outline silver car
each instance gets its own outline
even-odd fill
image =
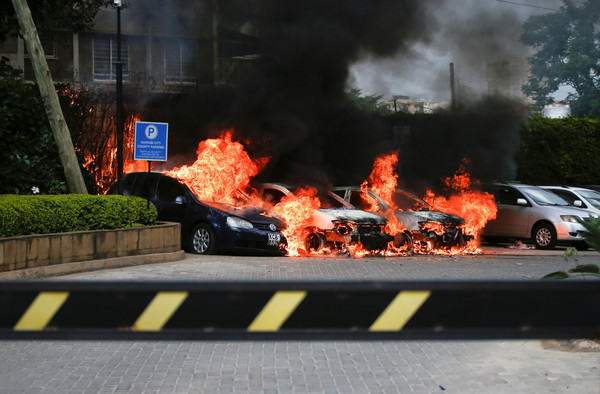
[[[485,240],[492,243],[496,242],[501,239],[532,239],[537,249],[553,249],[558,243],[565,244],[570,244],[580,249],[587,249],[588,245],[578,231],[586,230],[577,220],[581,219],[587,221],[598,215],[590,211],[571,206],[563,199],[555,194],[537,186],[517,183],[494,182],[482,184],[482,190],[494,195],[498,209],[497,217],[487,223],[482,233]]]
[[[461,217],[436,210],[429,204],[413,194],[400,189],[395,189],[392,195],[392,201],[398,209],[394,210],[389,204],[372,190],[368,189],[368,195],[377,201],[379,212],[393,212],[399,222],[406,231],[395,235],[394,245],[409,251],[413,249],[414,241],[430,243],[432,248],[447,248],[456,247],[463,248],[473,237],[462,232],[465,224],[465,219]],[[346,186],[344,187],[334,187],[332,191],[360,209],[369,209],[362,197],[363,192],[360,186]]]
[[[571,205],[579,208],[583,208],[591,211],[599,215],[600,215],[600,192],[586,188],[566,186],[541,186],[541,187],[558,195],[568,202]]]

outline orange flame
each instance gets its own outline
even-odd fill
[[[424,200],[432,205],[435,209],[460,216],[465,219],[465,233],[473,236],[476,238],[469,242],[468,248],[472,250],[473,248],[478,249],[477,244],[477,235],[487,222],[495,218],[497,213],[497,209],[493,196],[488,193],[474,190],[471,189],[472,182],[471,177],[467,169],[468,163],[468,159],[463,159],[463,162],[457,172],[454,176],[443,179],[444,184],[451,190],[451,194],[448,198],[434,194],[431,190],[427,190]]]
[[[390,154],[381,156],[376,158],[374,164],[373,169],[369,177],[369,182],[374,193],[381,197],[385,201],[394,209],[395,209],[392,199],[392,196],[397,185],[397,181],[398,175],[394,172],[398,161],[398,152],[394,152]]]
[[[185,165],[162,173],[176,178],[185,183],[199,199],[225,203],[236,204],[239,190],[244,190],[248,187],[250,180],[268,163],[268,157],[253,161],[245,151],[242,144],[232,141],[233,130],[226,130],[218,139],[208,139],[199,143],[197,151],[197,160],[191,165]]]
[[[312,221],[315,210],[319,209],[321,205],[320,200],[316,197],[317,191],[315,188],[310,187],[298,190],[298,192],[293,195],[284,196],[271,210],[282,218],[286,224],[286,228],[283,232],[287,239],[288,243],[288,256],[299,256],[301,251],[305,249],[304,241],[309,232],[306,229],[312,225]]]

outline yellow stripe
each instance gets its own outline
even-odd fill
[[[32,303],[14,327],[14,330],[43,330],[63,304],[69,296],[69,292],[40,292]]]
[[[370,331],[400,331],[412,317],[414,314],[428,298],[430,295],[430,291],[401,291],[387,307],[370,328]]]
[[[188,296],[188,292],[159,292],[139,317],[132,327],[134,331],[160,331]]]
[[[285,322],[305,297],[306,295],[306,291],[277,291],[272,297],[250,325],[247,331],[277,331]]]

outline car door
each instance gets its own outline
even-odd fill
[[[485,235],[522,238],[526,238],[530,236],[529,229],[529,223],[531,219],[531,205],[524,195],[516,189],[510,186],[498,186],[494,192],[498,211],[495,219],[490,221],[486,224],[485,231]]]
[[[187,206],[191,203],[184,187],[175,179],[163,176],[159,178],[155,197],[152,201],[156,205],[158,212],[158,219],[162,221],[167,221],[183,223],[186,218]],[[186,197],[186,203],[177,198]]]

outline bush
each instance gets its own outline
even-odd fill
[[[518,170],[517,179],[525,183],[540,184],[553,184],[576,185],[596,184],[600,183],[600,120],[590,118],[575,118],[553,119],[538,117],[529,120],[521,126],[521,146],[517,155]]]
[[[81,231],[96,229],[112,229],[139,226],[152,225],[156,223],[157,213],[155,206],[138,197],[114,195],[71,195],[40,195],[32,196],[0,195],[0,237],[6,237],[19,235],[40,234]]]

